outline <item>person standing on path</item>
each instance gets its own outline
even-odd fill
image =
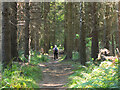
[[[58,49],[56,44],[55,47],[53,49],[54,56],[54,60],[58,59]]]

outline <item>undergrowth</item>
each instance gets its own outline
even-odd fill
[[[31,51],[31,53],[30,64],[37,65],[38,63],[47,62],[51,59],[48,58],[48,55],[43,55],[38,52],[34,51]],[[24,52],[22,51],[19,52],[20,59],[24,62],[24,61],[27,62],[28,61],[24,56]]]
[[[72,59],[75,60],[79,58],[79,54],[76,50],[75,52],[72,52]]]
[[[41,74],[42,76],[40,68],[38,66],[30,67],[32,66],[28,66],[24,65],[26,66],[21,66],[17,63],[12,65],[12,69],[11,70],[7,69],[5,69],[2,75],[2,80],[1,85],[2,83],[2,88],[0,89],[5,88],[39,88],[39,84],[38,86],[37,81],[41,79]]]
[[[19,53],[19,58],[23,61],[22,63],[16,62],[15,61],[12,65],[12,69],[7,68],[7,70],[6,68],[2,74],[2,81],[0,83],[1,87],[0,85],[0,89],[5,88],[39,88],[38,81],[39,83],[42,79],[42,72],[39,66],[37,65],[42,62],[47,62],[49,60],[47,55],[42,55],[38,52],[34,51],[31,51],[31,59],[29,64],[23,64],[24,60],[25,61],[29,62],[28,61],[24,56],[24,52],[22,51],[21,51]]]
[[[35,55],[31,57],[30,63],[36,65],[39,63],[46,62],[47,62],[51,59],[48,58],[48,55]]]
[[[69,80],[69,84],[68,82],[67,87],[72,88],[120,88],[119,86],[119,82],[118,81],[120,78],[119,79],[118,74],[120,74],[120,72],[118,70],[118,62],[117,60],[115,64],[114,64],[111,62],[107,60],[102,62],[101,61],[100,65],[96,65],[91,61],[87,62],[86,65],[87,66],[83,66],[81,65],[77,67],[77,70],[73,70],[76,72],[74,74],[70,75]]]

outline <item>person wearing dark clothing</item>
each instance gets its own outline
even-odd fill
[[[56,44],[55,47],[53,49],[54,56],[54,60],[58,59],[58,49]]]

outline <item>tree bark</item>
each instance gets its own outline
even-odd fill
[[[11,34],[9,26],[9,14],[10,16],[9,7],[9,3],[7,2],[3,2],[2,5],[2,65],[3,69],[2,67],[3,71],[6,67],[7,68],[8,65],[12,66],[12,62],[10,62],[11,60]]]
[[[65,12],[64,19],[64,52],[66,55],[67,49],[67,12],[68,14],[67,9],[67,4],[65,2],[64,6],[65,4],[65,9],[64,14]]]
[[[55,46],[56,42],[56,36],[55,38],[56,30],[56,17],[55,19],[56,15],[56,5],[55,4],[57,3],[53,2],[54,4],[54,12],[53,25],[53,48]]]
[[[29,9],[30,11],[29,3],[25,3],[25,17],[26,15],[25,20],[25,54],[24,54],[27,60],[29,56],[29,49],[30,51],[29,42],[30,44],[29,39],[29,24],[30,20]]]
[[[36,43],[35,45],[37,53],[39,50],[39,32],[37,30],[36,34],[35,38],[36,36],[36,41],[35,39]]]
[[[85,39],[86,35],[86,31],[84,25],[85,27],[84,23],[86,22],[84,20],[85,16],[84,18],[83,7],[83,3],[80,3],[80,17],[81,15],[80,20],[80,49],[79,53],[80,57],[80,61],[82,65],[85,65],[86,59],[86,43]],[[82,22],[81,23],[81,21],[82,21]]]
[[[113,50],[115,50],[114,47],[114,35],[112,35],[112,54],[115,55],[115,51]]]
[[[10,22],[11,36],[11,58],[15,61],[17,61],[18,56],[17,47],[17,3],[16,2],[12,2],[10,3],[11,11],[10,18]]]
[[[92,43],[91,52],[91,56],[94,60],[98,57],[99,49],[98,42],[99,44],[98,40],[98,36],[97,23],[97,12],[96,14],[97,10],[97,3],[95,1],[93,4],[93,25],[92,38]]]
[[[80,12],[79,14],[80,11],[78,9],[80,5],[78,4],[80,3],[75,2],[77,3],[73,3],[75,4],[74,8],[76,8],[72,11],[74,11],[74,32],[75,34],[74,39],[75,37],[74,43],[75,51],[78,51],[79,53],[79,46],[80,42],[79,44],[80,38],[78,36],[76,39],[76,34],[78,34],[79,36],[80,32]]]
[[[49,47],[49,33],[48,26],[47,17],[50,9],[49,2],[45,2],[44,5],[44,52],[47,53],[48,53]]]
[[[110,27],[109,29],[110,25],[109,22],[110,24],[109,15],[109,11],[110,13],[109,8],[109,6],[107,4],[106,6],[105,19],[105,20],[104,24],[105,22],[104,26],[105,24],[104,35],[104,48],[109,49],[109,44],[110,36],[109,38],[110,34],[109,36],[110,32]]]
[[[119,13],[118,18],[118,33],[117,31],[118,35],[117,33],[117,39],[118,45],[117,46],[120,52],[120,0],[118,3],[118,10],[119,12],[118,15]]]
[[[68,52],[67,51],[67,12],[68,14],[67,9],[67,4],[65,2],[64,6],[65,4],[65,9],[64,14],[65,12],[64,19],[64,53]]]
[[[73,33],[72,26],[73,28],[72,21],[72,3],[70,2],[69,1],[67,5],[68,7],[68,18],[67,16],[68,20],[68,25],[67,30],[68,28],[67,32],[68,30],[67,37],[67,52],[66,55],[67,53],[66,58],[68,59],[72,59],[73,43],[74,39],[73,38]]]

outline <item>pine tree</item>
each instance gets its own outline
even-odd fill
[[[29,36],[29,26],[30,18],[29,9],[30,11],[29,3],[25,3],[25,17],[26,15],[25,20],[25,55],[24,56],[28,59],[30,52],[29,54],[30,49],[30,45]]]
[[[92,37],[92,42],[91,53],[91,57],[95,60],[98,56],[99,49],[98,42],[98,33],[97,26],[98,24],[97,19],[98,21],[97,16],[97,3],[95,2],[93,2],[93,12],[92,10],[93,18],[93,24]]]
[[[80,49],[79,53],[80,57],[80,61],[82,65],[85,65],[86,59],[86,43],[85,39],[86,35],[85,24],[84,18],[85,20],[84,14],[86,13],[83,13],[83,9],[84,11],[83,7],[84,3],[80,3],[80,17],[81,15],[80,20]]]
[[[15,2],[11,2],[10,5],[10,10],[11,8],[10,12],[11,10],[10,17],[10,24],[11,38],[11,58],[16,61],[18,56],[17,47],[17,3]]]
[[[2,66],[4,71],[5,67],[6,69],[8,65],[11,66],[12,65],[11,60],[11,32],[9,26],[10,23],[9,22],[10,9],[9,8],[10,4],[7,2],[3,2],[2,5]]]

